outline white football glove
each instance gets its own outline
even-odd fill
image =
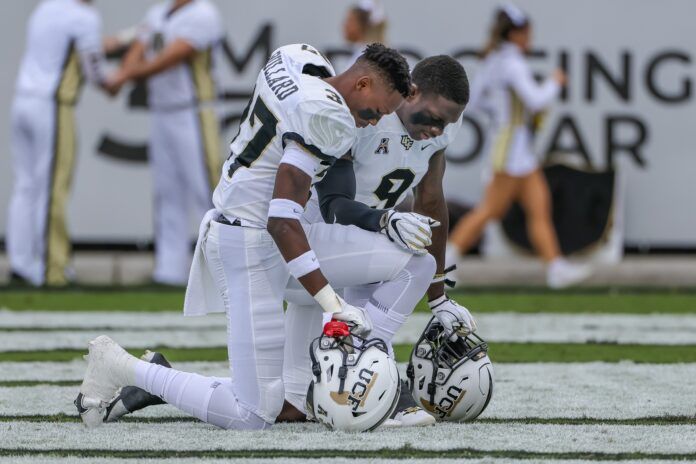
[[[475,320],[468,309],[451,299],[445,294],[434,300],[427,302],[433,314],[443,326],[446,334],[451,337],[461,336],[465,336],[476,331],[477,327]]]
[[[372,329],[372,323],[367,313],[364,309],[349,304],[339,296],[337,296],[341,304],[341,311],[332,314],[332,319],[346,322],[354,325],[353,332],[361,336],[366,336]]]
[[[381,226],[380,232],[384,233],[390,240],[410,252],[416,254],[427,254],[426,247],[432,244],[431,238],[432,232],[430,228],[440,226],[439,222],[426,216],[410,212],[404,213],[391,210],[384,214],[380,222]]]

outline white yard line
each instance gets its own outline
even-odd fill
[[[185,329],[200,328],[226,328],[226,317],[222,314],[213,314],[203,317],[184,317],[182,311],[152,312],[97,311],[93,312],[31,311],[14,311],[0,308],[0,331],[4,328],[23,328],[27,327],[40,328],[119,328],[123,329],[130,328],[140,329],[145,328],[155,329],[161,327]]]
[[[94,464],[96,458],[21,456],[14,456],[10,457],[0,457],[0,464]],[[499,459],[495,458],[467,459],[458,458],[454,459],[428,459],[418,458],[418,462],[425,462],[429,464],[519,464],[521,460],[515,459]],[[290,458],[260,459],[254,458],[235,458],[233,462],[243,464],[326,464],[328,458],[304,459]],[[412,462],[401,459],[388,459],[370,458],[369,461],[331,457],[330,464],[355,464],[361,462],[368,462],[372,464],[402,464]],[[230,458],[220,459],[190,458],[166,458],[166,464],[230,464]],[[97,461],[101,464],[160,464],[165,461],[161,459],[125,459],[100,457]],[[598,461],[576,460],[526,460],[522,462],[531,464],[536,463],[561,464],[583,464],[588,463],[597,464]],[[674,460],[641,460],[636,462],[640,464],[675,464]],[[626,464],[630,461],[602,460],[600,464]]]
[[[86,313],[24,312],[0,311],[0,351],[65,349],[84,349],[91,338],[106,332],[125,347],[137,347],[163,345],[174,347],[217,347],[226,345],[225,317],[218,315],[207,317],[186,318],[178,314],[166,313]],[[575,343],[598,342],[625,344],[665,344],[669,345],[696,344],[696,315],[639,315],[490,313],[477,316],[480,335],[490,342],[506,342]],[[416,341],[429,318],[429,314],[415,313],[393,339],[395,344],[410,344]],[[82,328],[86,330],[26,331],[12,331],[2,332],[2,328]]]
[[[367,434],[353,434],[328,431],[318,424],[280,425],[269,431],[245,432],[226,431],[197,423],[149,424],[125,423],[111,424],[89,431],[80,423],[44,423],[10,422],[0,424],[0,432],[5,448],[29,449],[120,450],[155,450],[164,448],[174,450],[260,450],[264,449],[313,450],[327,449],[372,450],[409,446],[416,449],[443,450],[458,448],[473,448],[479,450],[518,450],[534,452],[592,452],[615,453],[635,452],[652,453],[696,453],[696,426],[602,425],[544,425],[471,423],[467,424],[443,424],[421,429],[389,429]]]
[[[577,418],[623,419],[671,415],[693,415],[696,411],[696,397],[693,386],[696,381],[696,364],[653,365],[628,363],[571,363],[495,364],[495,384],[493,400],[482,417],[495,418]],[[61,413],[75,414],[72,403],[78,388],[39,385],[28,387],[0,387],[0,415],[44,415]],[[84,362],[65,363],[0,363],[0,380],[80,380],[84,373]],[[226,363],[181,363],[174,366],[183,370],[216,376],[227,376]],[[143,417],[169,417],[183,415],[174,408],[169,406],[157,406],[137,413]]]

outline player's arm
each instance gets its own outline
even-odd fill
[[[123,78],[126,80],[134,80],[145,79],[153,75],[160,73],[185,61],[192,57],[195,53],[196,49],[189,41],[182,39],[176,39],[165,47],[156,57],[151,60],[142,60],[130,62],[124,62],[122,68]]]
[[[145,57],[146,46],[144,42],[140,40],[134,40],[128,49],[123,59],[121,64],[121,68],[132,68],[144,61]]]
[[[381,228],[380,221],[387,210],[372,209],[365,204],[355,200],[356,190],[356,181],[352,157],[348,154],[335,162],[333,166],[328,169],[323,179],[314,186],[318,194],[321,212],[325,222],[347,225],[354,225],[365,230],[378,232]]]
[[[286,147],[276,175],[273,196],[269,207],[267,229],[288,265],[289,271],[315,299],[326,313],[332,314],[333,318],[356,324],[361,331],[368,332],[372,328],[363,310],[349,305],[338,296],[321,271],[316,255],[312,250],[300,222],[308,196],[314,174],[319,166],[320,160],[302,148],[295,142],[289,142]]]
[[[431,228],[439,224],[430,218],[411,213],[403,213],[392,210],[384,210],[374,209],[365,204],[355,200],[356,190],[356,182],[352,159],[348,154],[335,163],[327,172],[321,182],[315,185],[319,198],[320,207],[324,220],[328,223],[337,223],[345,225],[354,225],[365,230],[384,233],[392,242],[412,253],[421,254],[427,253],[426,247],[430,244]]]
[[[433,255],[436,261],[436,275],[443,275],[445,267],[445,252],[448,230],[448,211],[443,189],[443,180],[445,169],[445,159],[444,150],[440,150],[430,158],[428,170],[422,180],[414,189],[414,211],[437,220],[441,225],[432,230],[432,244],[427,248],[429,253]],[[427,292],[428,299],[432,300],[445,294],[444,281],[432,283]]]
[[[522,61],[514,61],[509,63],[510,77],[510,85],[523,101],[526,108],[532,112],[537,112],[550,105],[560,92],[561,86],[559,82],[560,78],[555,76],[547,79],[541,84],[536,82],[529,67]]]
[[[104,70],[104,57],[101,39],[102,26],[99,18],[96,14],[86,18],[76,26],[76,32],[77,36],[76,43],[80,58],[81,66],[87,81],[109,92],[109,88],[105,85],[106,81]]]
[[[448,211],[442,184],[446,165],[444,150],[440,150],[430,158],[428,171],[419,184],[415,187],[414,211],[438,220],[442,225],[433,230],[432,243],[428,250],[436,259],[436,274],[431,285],[427,290],[428,304],[433,314],[443,325],[447,333],[454,337],[476,331],[476,323],[467,308],[450,299],[445,292],[444,285],[445,252],[448,230]]]

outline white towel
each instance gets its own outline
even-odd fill
[[[211,221],[220,213],[214,209],[210,209],[205,215],[199,227],[199,232],[189,276],[188,284],[186,290],[184,305],[184,316],[200,316],[210,313],[221,312],[225,312],[225,308],[223,298],[207,265],[204,250]]]

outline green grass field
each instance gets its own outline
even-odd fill
[[[139,356],[145,348],[161,350],[174,365],[187,362],[189,367],[213,362],[225,370],[228,348],[220,345],[185,349],[178,339],[164,336],[167,346],[149,346],[146,338],[141,342],[137,331],[156,331],[160,316],[178,319],[183,302],[183,290],[146,286],[129,288],[74,287],[58,290],[0,289],[0,323],[4,309],[20,313],[22,323],[0,327],[0,337],[7,336],[4,351],[0,350],[0,413],[0,462],[42,462],[61,463],[154,459],[175,462],[181,458],[218,463],[234,460],[275,459],[315,462],[342,457],[346,462],[361,458],[380,463],[392,459],[470,459],[485,463],[538,462],[655,461],[692,461],[696,458],[696,416],[689,387],[696,379],[696,344],[672,344],[600,343],[554,343],[498,341],[489,343],[489,355],[496,368],[496,392],[490,410],[472,424],[440,424],[428,429],[381,430],[365,435],[328,433],[319,426],[282,424],[266,432],[239,432],[214,430],[195,419],[158,409],[150,415],[137,415],[88,433],[71,405],[84,368],[78,361],[87,349],[49,349],[22,351],[22,340],[51,340],[66,333],[86,338],[91,331],[72,322],[89,321],[95,328],[112,320],[107,312],[156,312],[149,326],[131,325],[135,335],[128,350]],[[517,325],[520,314],[537,319],[552,316],[560,321],[584,314],[590,327],[603,315],[655,321],[666,338],[684,318],[696,317],[696,289],[597,288],[555,292],[544,289],[498,288],[473,288],[454,291],[449,294],[473,312]],[[395,345],[397,361],[408,361],[411,344]],[[50,315],[62,325],[45,320],[39,328],[31,323],[46,318],[45,311],[60,313]],[[58,376],[42,374],[34,366],[45,366]],[[114,436],[129,438],[122,446],[114,446]],[[415,311],[429,312],[423,300]],[[642,330],[635,340],[643,340]]]
[[[543,289],[534,290],[505,288],[497,290],[485,289],[460,289],[449,292],[452,297],[475,312],[501,312],[505,311],[521,313],[598,313],[643,314],[655,313],[666,314],[696,314],[696,290],[688,289],[673,290],[611,289],[596,289],[554,292]],[[113,289],[83,287],[78,289],[48,290],[41,291],[14,289],[0,290],[0,307],[15,310],[103,311],[168,311],[179,310],[183,305],[183,290],[159,289],[155,290],[150,287]],[[415,310],[427,313],[428,308],[423,300]]]

